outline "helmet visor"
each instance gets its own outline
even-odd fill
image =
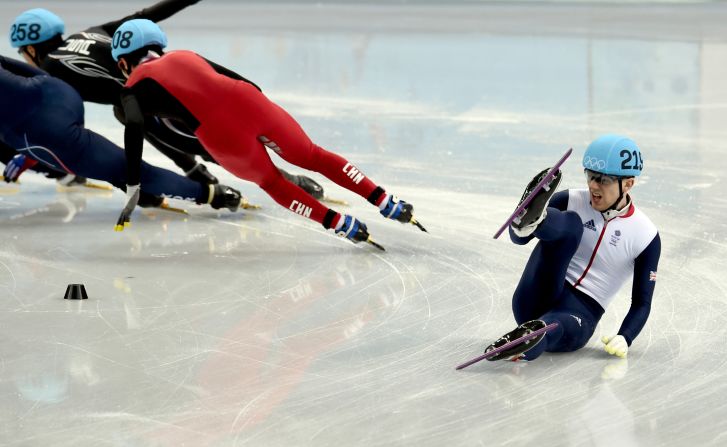
[[[586,178],[587,183],[594,181],[599,184],[603,186],[609,186],[617,182],[621,177],[609,175],[593,171],[589,169],[584,169],[584,173]]]

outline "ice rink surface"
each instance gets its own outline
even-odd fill
[[[235,214],[174,202],[191,210],[189,218],[163,211],[135,211],[132,229],[114,234],[113,225],[123,204],[123,194],[83,189],[59,192],[53,182],[28,172],[20,185],[0,186],[0,446],[262,446],[509,445],[698,446],[727,444],[726,291],[727,217],[727,6],[719,4],[641,5],[435,3],[257,4],[206,0],[163,23],[173,49],[191,49],[252,79],[297,118],[316,143],[344,155],[380,184],[411,203],[430,234],[383,219],[371,205],[313,173],[330,194],[352,204],[340,210],[360,217],[387,252],[351,244],[278,206],[254,185],[238,181],[218,168],[213,171],[265,208]],[[584,349],[572,354],[547,354],[529,364],[483,362],[457,373],[454,368],[514,326],[509,302],[532,246],[519,247],[491,236],[514,207],[529,179],[572,146],[576,153],[565,166],[563,187],[583,187],[580,158],[589,141],[607,131],[631,135],[644,151],[645,173],[634,192],[635,201],[660,228],[663,247],[651,317],[624,361],[603,353],[599,336],[616,332],[628,308],[630,285],[625,286]],[[118,18],[151,2],[35,2],[64,16],[69,32]],[[87,125],[122,144],[122,130],[107,107],[87,106]],[[0,2],[1,30],[31,2]],[[61,299],[68,283],[85,283],[90,299],[80,302]],[[173,166],[149,147],[144,156],[159,165]],[[0,44],[2,55],[14,55],[5,37]]]

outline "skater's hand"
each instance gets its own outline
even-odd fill
[[[3,174],[5,182],[10,183],[16,182],[22,173],[29,168],[35,165],[38,162],[22,154],[18,154],[11,159],[6,166]]]
[[[122,211],[120,216],[115,227],[115,231],[123,231],[126,227],[130,226],[130,216],[137,204],[139,200],[140,192],[140,185],[127,185],[127,190],[126,194],[127,200],[126,205]]]
[[[626,358],[628,350],[628,345],[624,337],[620,335],[619,335],[609,337],[604,335],[601,340],[604,344],[605,351],[612,355],[622,358]]]

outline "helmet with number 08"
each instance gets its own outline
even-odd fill
[[[643,159],[639,148],[634,141],[627,137],[620,135],[608,134],[599,137],[590,144],[587,148],[583,158],[583,168],[600,173],[618,177],[635,177],[640,175],[643,168]]]
[[[11,26],[10,33],[10,42],[12,47],[15,48],[38,44],[49,40],[55,36],[64,33],[65,29],[64,23],[62,19],[53,13],[45,9],[39,8],[35,8],[24,12],[17,17]]]
[[[145,47],[155,45],[164,48],[167,46],[167,37],[163,30],[155,23],[146,19],[134,19],[125,22],[117,29],[113,36],[112,43],[112,56],[117,63],[119,58]]]

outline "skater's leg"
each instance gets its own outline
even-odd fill
[[[74,126],[65,135],[54,132],[36,133],[37,138],[32,134],[28,135],[29,150],[34,156],[53,168],[75,175],[106,181],[117,187],[124,189],[126,185],[126,160],[123,150],[102,136],[80,126]],[[161,195],[195,201],[199,203],[208,203],[209,188],[165,169],[158,168],[142,162],[141,180],[144,192],[155,195]]]
[[[570,287],[565,288],[560,306],[539,318],[547,324],[558,323],[558,328],[548,332],[540,343],[524,354],[524,360],[534,360],[544,352],[571,352],[582,348],[591,337],[603,313],[603,309],[594,300]]]
[[[579,245],[583,230],[581,220],[577,213],[569,211],[563,211],[553,208],[548,208],[546,218],[540,224],[534,234],[540,239],[530,257],[513,296],[512,306],[515,319],[518,324],[538,318],[555,307],[558,303],[563,291],[568,266]]]
[[[270,105],[276,109],[271,115],[274,121],[263,135],[258,136],[261,142],[291,164],[322,174],[339,185],[354,192],[367,199],[376,187],[374,183],[344,158],[334,153],[325,150],[313,143],[298,123],[284,110],[274,104]]]
[[[228,151],[217,157],[222,167],[238,177],[256,183],[280,205],[296,213],[322,224],[331,210],[303,190],[286,179],[274,165],[263,145],[259,141],[250,140],[241,135],[236,137],[230,137],[231,140],[239,140],[238,145],[246,149],[234,152]]]
[[[413,206],[392,196],[366,176],[355,166],[344,158],[313,143],[300,126],[287,112],[278,106],[273,104],[274,110],[272,123],[264,134],[259,136],[260,141],[287,161],[298,166],[321,173],[325,176],[339,185],[363,197],[380,209],[382,216],[408,224],[412,220]]]
[[[354,218],[342,215],[324,205],[298,186],[287,180],[273,164],[264,146],[258,141],[249,141],[241,135],[237,137],[241,145],[248,150],[235,152],[225,151],[216,153],[221,166],[240,178],[256,183],[280,205],[295,213],[320,223],[327,229],[334,229],[338,234],[356,242],[368,240],[368,233],[365,225]]]

